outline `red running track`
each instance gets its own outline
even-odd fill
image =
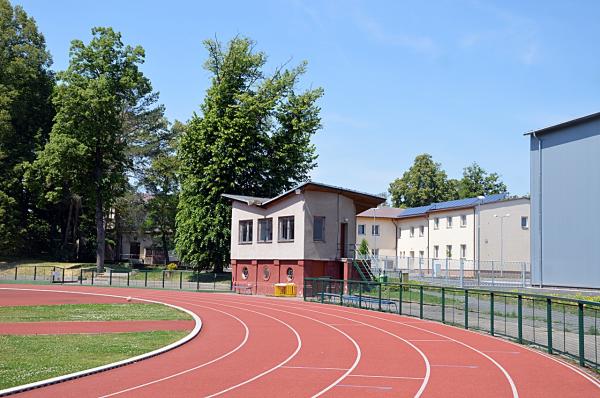
[[[57,291],[102,293],[156,300],[190,309],[202,319],[203,326],[199,335],[185,345],[155,357],[123,367],[19,394],[23,396],[56,397],[214,397],[218,396],[249,397],[493,397],[600,397],[600,383],[582,371],[560,360],[501,339],[415,318],[295,300],[221,294],[133,289],[66,286],[10,286],[16,288],[47,289],[55,292],[9,291],[15,302],[77,300],[87,303],[91,296],[62,293]],[[6,290],[0,289],[0,305],[12,304]]]

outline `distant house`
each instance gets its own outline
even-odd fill
[[[388,269],[395,268],[416,268],[433,269],[437,263],[456,270],[461,266],[466,270],[475,270],[475,260],[480,259],[482,269],[501,266],[508,271],[522,271],[523,262],[529,262],[529,198],[508,198],[506,194],[489,195],[482,199],[470,198],[432,204],[425,206],[404,209],[394,208],[369,209],[357,215],[357,240],[367,239],[372,253],[379,257],[380,265]],[[480,234],[478,239],[478,221]],[[481,252],[478,257],[478,246]]]
[[[256,293],[271,294],[275,283],[292,282],[298,286],[298,294],[302,294],[303,277],[326,277],[350,279],[353,272],[352,263],[346,259],[353,257],[356,243],[356,214],[382,203],[386,200],[378,196],[313,182],[306,182],[274,198],[264,198],[227,194],[222,196],[232,201],[231,248],[232,283],[250,284]]]
[[[600,257],[597,250],[600,242],[600,204],[600,112],[527,133],[530,139],[531,183],[532,213],[531,232],[532,249],[531,254],[533,280],[534,284],[554,286],[567,286],[600,288]]]

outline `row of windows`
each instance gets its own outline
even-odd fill
[[[463,259],[467,257],[467,244],[460,244],[460,258]],[[446,245],[446,249],[445,258],[452,258],[453,254],[453,245]],[[440,258],[440,246],[436,245],[433,248],[433,258]],[[415,258],[415,252],[410,250],[408,257]],[[404,251],[399,252],[400,257],[406,257],[406,252]],[[419,251],[419,258],[424,258],[424,251]]]
[[[283,242],[290,242],[294,241],[294,216],[283,216],[278,218],[278,241]],[[257,242],[262,243],[271,243],[273,239],[273,218],[258,219],[258,237]],[[239,220],[239,244],[249,244],[253,242],[253,232],[254,220]],[[313,217],[313,241],[325,241],[325,217],[319,216]]]
[[[371,225],[371,235],[375,236],[379,236],[380,226],[376,224]],[[521,216],[521,229],[528,229],[529,225],[527,216]],[[462,229],[467,226],[467,215],[460,215],[460,225]],[[358,224],[358,235],[366,235],[366,228],[364,224]],[[453,225],[453,217],[449,216],[451,217],[446,217],[446,228],[451,229]],[[418,226],[419,233],[419,237],[424,237],[425,225]],[[409,237],[415,237],[415,227],[411,226],[409,229]],[[436,217],[434,220],[434,229],[439,229],[440,219]],[[402,236],[402,228],[398,228],[398,237],[401,238]]]

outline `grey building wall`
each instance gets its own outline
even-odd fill
[[[594,118],[577,124],[538,133],[530,136],[531,170],[531,246],[532,280],[535,284],[600,288],[600,118]]]

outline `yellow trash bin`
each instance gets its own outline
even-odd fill
[[[295,297],[296,295],[296,285],[293,283],[288,283],[287,285],[286,283],[285,294],[288,297]]]
[[[286,295],[286,291],[287,285],[286,283],[277,283],[275,284],[274,285],[274,295],[277,297],[281,297]]]

